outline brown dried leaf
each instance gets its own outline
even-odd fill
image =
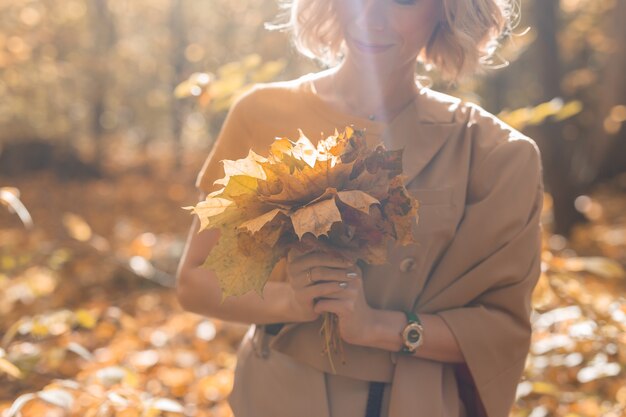
[[[412,224],[417,217],[417,211],[419,204],[417,201],[409,196],[403,184],[403,180],[402,176],[396,176],[391,181],[389,187],[389,197],[383,209],[385,216],[390,219],[394,227],[397,241],[403,245],[414,243],[414,238],[412,232]]]
[[[295,233],[301,240],[305,233],[311,233],[316,237],[323,235],[327,235],[330,230],[333,223],[342,221],[341,215],[333,197],[325,200],[315,202],[314,204],[308,205],[297,210],[291,215],[291,219]]]
[[[338,198],[344,203],[352,207],[365,213],[365,214],[369,214],[370,207],[374,204],[380,204],[379,200],[364,192],[359,190],[351,190],[349,191],[341,191],[337,193]]]

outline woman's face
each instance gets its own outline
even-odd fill
[[[425,46],[442,14],[441,9],[442,0],[334,0],[334,6],[338,16],[338,21],[342,28],[348,50],[347,59],[359,64],[392,70],[408,66],[413,70],[416,57]]]

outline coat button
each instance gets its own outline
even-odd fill
[[[411,271],[415,269],[416,263],[415,259],[412,257],[407,257],[400,262],[400,266],[399,267],[402,272],[407,272]]]

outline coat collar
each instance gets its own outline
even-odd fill
[[[457,114],[460,110],[461,100],[445,94],[436,92],[423,86],[416,100],[379,134],[387,149],[403,149],[403,174],[405,178],[405,184],[410,183],[427,165],[447,141],[462,129],[462,124],[458,120]],[[406,128],[412,124],[418,128]]]
[[[301,77],[298,81],[299,89],[304,93],[303,97],[308,105],[335,128],[346,125],[346,121],[359,129],[365,129],[369,146],[374,146],[382,141],[388,150],[404,148],[403,157],[403,168],[406,184],[418,176],[446,142],[461,125],[457,120],[464,119],[458,115],[462,108],[460,99],[431,89],[418,82],[418,96],[392,120],[387,124],[348,114],[340,110],[330,108],[327,103],[321,100],[315,91],[312,81],[316,74],[311,73]]]

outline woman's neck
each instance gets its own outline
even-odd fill
[[[390,121],[412,101],[418,93],[418,88],[416,84],[413,68],[408,68],[385,74],[373,70],[364,72],[348,59],[337,67],[327,71],[314,81],[318,96],[325,101],[349,113],[379,121]]]

